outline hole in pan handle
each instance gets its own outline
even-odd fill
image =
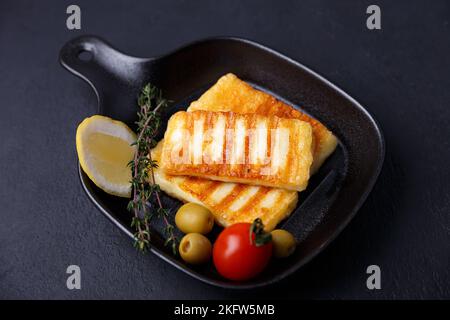
[[[135,114],[126,110],[123,106],[129,106],[134,104],[137,96],[136,88],[139,88],[145,80],[146,76],[143,72],[143,65],[148,62],[155,59],[139,58],[127,55],[117,50],[105,41],[98,37],[86,35],[78,37],[67,42],[60,50],[59,59],[62,66],[72,73],[89,83],[98,97],[99,107],[98,113],[103,114],[124,121],[129,124],[133,124]]]

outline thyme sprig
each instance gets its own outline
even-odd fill
[[[134,245],[141,251],[145,252],[148,248],[151,236],[150,231],[150,223],[152,218],[156,216],[164,221],[166,239],[165,244],[171,246],[175,255],[177,252],[177,239],[174,234],[174,226],[168,221],[169,210],[163,207],[160,195],[161,190],[158,184],[156,184],[154,171],[158,166],[157,162],[153,160],[150,150],[158,144],[155,138],[161,122],[160,111],[167,106],[169,101],[162,97],[162,91],[148,83],[143,88],[138,98],[139,110],[137,114],[139,120],[136,122],[138,135],[136,142],[132,144],[136,146],[135,158],[128,163],[132,171],[132,178],[131,183],[133,191],[132,198],[129,202],[127,207],[133,214],[131,225],[136,231],[134,235],[135,239]]]

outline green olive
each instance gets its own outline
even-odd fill
[[[177,226],[182,232],[187,233],[196,233],[205,234],[209,233],[212,229],[214,224],[214,218],[211,212],[206,208],[202,206],[195,203],[186,203],[178,209],[175,218],[175,222]]]
[[[296,241],[292,234],[285,230],[280,229],[276,229],[271,232],[273,245],[273,255],[278,258],[282,258],[286,257],[290,255],[294,252],[296,245]]]
[[[184,236],[181,241],[179,247],[179,251],[181,258],[185,261],[190,264],[200,264],[205,263],[211,258],[212,247],[211,243],[208,238],[201,234],[197,233],[189,233]]]

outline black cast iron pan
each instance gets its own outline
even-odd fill
[[[219,276],[212,265],[194,268],[173,257],[162,241],[162,226],[154,225],[151,252],[182,271],[206,283],[226,288],[250,288],[262,286],[278,281],[297,270],[321,251],[338,235],[354,216],[371,190],[380,171],[384,157],[384,143],[381,131],[371,115],[355,100],[336,86],[301,64],[266,47],[248,40],[233,38],[217,38],[202,40],[185,46],[169,54],[154,58],[138,58],[126,55],[115,49],[105,41],[93,36],[81,36],[66,43],[60,51],[60,62],[68,70],[88,82],[94,90],[98,98],[98,113],[126,122],[133,128],[137,110],[136,99],[141,88],[145,83],[150,82],[163,90],[165,97],[173,101],[172,105],[164,116],[165,120],[174,112],[184,109],[222,76],[230,71],[240,78],[320,120],[339,138],[339,145],[334,153],[311,179],[307,190],[300,193],[298,208],[280,225],[294,234],[299,242],[295,254],[284,260],[272,261],[264,273],[252,280],[240,283],[227,281]],[[133,237],[133,231],[130,227],[131,215],[126,209],[127,200],[108,195],[96,187],[79,167],[81,183],[88,196],[104,215],[129,236]],[[181,203],[165,195],[164,202],[174,213]]]

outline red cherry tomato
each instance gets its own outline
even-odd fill
[[[251,223],[238,223],[224,229],[219,235],[214,244],[213,251],[213,262],[218,272],[225,278],[238,281],[245,280],[252,278],[259,274],[267,266],[272,254],[272,241],[260,246],[256,246],[255,241],[255,234],[252,232],[252,244],[250,241],[250,233]]]

